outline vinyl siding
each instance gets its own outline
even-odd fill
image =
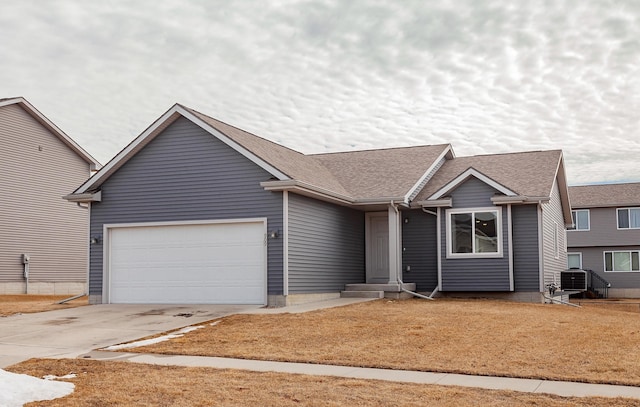
[[[291,193],[289,197],[289,235],[288,239],[289,269],[288,280],[290,294],[305,293],[332,292],[344,290],[345,284],[364,282],[365,275],[364,213],[359,211],[328,203]]]
[[[271,175],[187,119],[179,118],[115,173],[102,186],[102,201],[91,205],[91,235],[103,235],[103,224],[142,222],[233,219],[267,217],[269,230],[282,230],[282,192],[265,192],[259,183],[270,179]],[[283,247],[282,239],[268,239],[268,294],[273,295],[282,294]],[[103,258],[103,244],[93,244],[91,250],[90,293],[96,295],[102,294]]]
[[[445,210],[441,210],[441,261],[442,291],[510,291],[508,236],[508,219],[506,208],[502,209],[502,232],[503,256],[499,258],[489,258],[447,259],[447,222]],[[487,207],[495,207],[490,199],[497,191],[478,179],[472,177],[456,188],[451,194],[453,201],[453,208],[457,209]]]
[[[611,284],[611,288],[617,289],[622,288],[640,288],[640,272],[604,272],[604,251],[640,251],[640,244],[633,246],[618,246],[596,247],[582,247],[572,248],[568,250],[571,253],[582,253],[582,262],[583,268],[592,270],[596,272],[603,278]]]
[[[17,104],[0,107],[0,282],[24,282],[21,255],[25,253],[30,255],[30,282],[85,282],[87,269],[88,211],[62,199],[88,178],[90,171],[89,164],[85,161]]]
[[[515,291],[539,291],[540,284],[539,259],[538,216],[537,205],[526,205],[522,206],[512,206],[512,231],[514,287]]]
[[[421,210],[402,211],[402,257],[403,281],[406,283],[416,283],[416,291],[430,292],[438,285],[437,262],[437,220],[436,216],[426,213]],[[410,271],[407,271],[407,267],[410,267]]]
[[[567,231],[568,247],[584,247],[609,246],[640,245],[640,229],[627,229],[621,230],[617,229],[617,208],[614,207],[610,208],[590,208],[590,231]]]
[[[543,232],[543,284],[545,285],[555,281],[558,285],[560,281],[560,272],[567,269],[566,242],[566,232],[557,182],[553,186],[550,202],[541,204],[542,210]],[[557,228],[558,234],[559,256],[555,257],[554,232]]]

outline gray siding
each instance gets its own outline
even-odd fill
[[[543,231],[543,265],[544,285],[555,282],[559,285],[560,279],[560,272],[567,269],[566,242],[566,232],[559,192],[556,181],[553,187],[550,201],[541,205],[542,209]],[[558,230],[558,235],[559,255],[556,257],[554,241],[554,230]]]
[[[524,206],[512,206],[512,235],[514,287],[515,291],[540,291],[539,249],[538,226],[538,216],[537,205],[526,205]]]
[[[426,213],[421,210],[402,211],[403,224],[402,222],[402,257],[403,281],[406,283],[416,283],[416,290],[424,292],[430,292],[438,285],[437,262],[437,220],[436,216]],[[410,271],[407,271],[407,267],[410,267]]]
[[[346,283],[362,283],[365,279],[365,254],[364,213],[359,211],[290,193],[289,198],[289,235],[288,239],[289,271],[289,294],[304,293],[335,292],[343,290]]]
[[[590,216],[590,231],[567,231],[568,247],[610,246],[640,245],[640,229],[617,230],[617,213],[616,208],[589,208]]]
[[[91,204],[91,235],[103,234],[103,224],[120,223],[192,220],[207,220],[268,217],[268,230],[282,230],[282,193],[264,191],[259,183],[270,179],[271,175],[188,120],[181,117],[168,127],[102,185],[102,202]],[[282,239],[268,239],[268,294],[273,295],[282,294],[283,288]],[[97,295],[102,294],[103,244],[91,245],[90,294]]]
[[[583,268],[592,270],[596,272],[603,278],[611,284],[611,288],[617,289],[624,288],[640,288],[640,272],[604,272],[604,251],[636,251],[640,250],[640,245],[635,246],[619,246],[597,247],[578,247],[569,249],[568,252],[573,253],[582,253],[582,264]]]
[[[21,255],[25,253],[31,255],[30,270],[30,281],[41,282],[85,282],[87,269],[88,211],[62,199],[88,178],[90,171],[90,165],[85,161],[17,104],[0,107],[0,282],[24,282]]]
[[[510,291],[508,236],[508,220],[506,208],[502,212],[502,232],[503,254],[502,258],[491,258],[447,259],[447,247],[446,220],[445,210],[441,210],[441,261],[442,291]],[[484,207],[494,207],[490,199],[497,191],[478,179],[472,177],[452,191],[453,207],[457,209]]]

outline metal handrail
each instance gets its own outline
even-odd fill
[[[603,298],[608,298],[608,290],[611,286],[611,284],[594,271],[590,269],[582,269],[585,271],[589,272],[590,280],[591,283],[590,286],[597,289],[602,289]],[[595,285],[594,280],[600,283]]]

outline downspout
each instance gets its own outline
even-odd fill
[[[429,300],[435,300],[429,296],[427,296],[408,290],[404,287],[404,283],[402,279],[402,267],[398,267],[397,270],[397,279],[399,283],[399,287],[401,291],[417,297]],[[392,200],[391,202],[391,206],[396,214],[397,216],[399,213],[399,211],[397,207]],[[402,250],[400,250],[399,253],[402,253]],[[432,296],[435,292],[435,291],[431,294]]]

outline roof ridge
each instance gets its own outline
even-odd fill
[[[525,154],[542,153],[549,153],[554,152],[561,153],[563,149],[551,149],[547,150],[532,150],[513,152],[500,153],[488,154],[482,154],[463,156],[459,156],[455,159],[461,158],[465,158],[486,157],[500,156],[509,155]]]
[[[308,154],[308,156],[322,156],[340,154],[345,154],[369,152],[385,151],[407,149],[411,149],[429,147],[433,147],[446,146],[451,145],[448,143],[443,143],[439,144],[428,144],[411,146],[397,147],[373,148],[361,150],[357,150],[339,151],[332,152],[318,153]]]

